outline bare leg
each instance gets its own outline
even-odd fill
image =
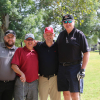
[[[72,100],[79,100],[79,92],[75,92],[71,93],[71,96]]]
[[[71,95],[69,91],[63,91],[64,100],[71,100]]]

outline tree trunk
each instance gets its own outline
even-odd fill
[[[3,42],[4,33],[6,32],[9,26],[9,15],[7,14],[3,16],[2,19],[2,25],[0,31],[0,42]]]

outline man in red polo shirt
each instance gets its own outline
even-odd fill
[[[11,68],[17,73],[17,76],[15,84],[14,96],[14,100],[22,100],[24,96],[26,99],[27,100],[38,100],[38,79],[37,81],[38,77],[38,58],[37,53],[33,48],[35,44],[34,35],[32,34],[26,34],[25,37],[25,41],[24,39],[25,46],[22,48],[18,48],[14,55],[14,56],[11,63],[12,64]],[[24,87],[23,89],[23,85],[24,83]],[[24,88],[24,92],[23,90]]]

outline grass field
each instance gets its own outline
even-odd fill
[[[81,100],[100,100],[100,57],[99,52],[90,52],[90,56],[88,64],[86,70],[86,72],[84,80],[84,90],[82,95],[81,93]],[[61,100],[64,100],[63,95],[61,92]],[[50,99],[51,98],[47,99],[50,100]]]
[[[81,96],[81,100],[100,100],[100,57],[99,52],[92,52],[91,51],[89,60],[86,70],[86,75],[84,79],[84,92]]]

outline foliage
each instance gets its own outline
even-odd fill
[[[29,33],[33,33],[35,37],[35,39],[41,40],[42,39],[42,35],[40,29],[41,28],[42,28],[43,23],[42,25],[43,21],[43,17],[44,13],[42,9],[41,11],[37,12],[39,11],[36,11],[36,15],[32,14],[31,14],[27,17],[23,19],[22,24],[24,26],[23,31],[24,34]]]
[[[81,96],[82,99],[80,100],[99,100],[100,98],[99,91],[100,93],[100,88],[99,84],[100,78],[99,79],[100,74],[100,70],[97,69],[99,69],[100,61],[100,57],[99,52],[92,52],[91,51],[89,60],[86,70],[86,75],[84,79],[84,92]]]
[[[91,34],[95,34],[95,31],[97,34],[97,31],[100,31],[100,29],[96,30],[97,26],[96,22],[97,23],[100,22],[98,19],[97,15],[96,11],[97,12],[99,5],[99,1],[97,0],[66,0],[68,1],[64,0],[54,0],[56,1],[51,0],[47,1],[49,0],[40,0],[40,8],[45,9],[45,13],[47,14],[46,10],[47,12],[47,9],[50,13],[50,10],[52,10],[50,15],[48,14],[47,20],[48,19],[53,18],[53,20],[51,24],[52,24],[55,29],[59,26],[57,25],[61,25],[60,28],[61,26],[63,30],[62,22],[61,24],[62,17],[63,15],[68,14],[72,14],[74,16],[76,23],[76,27],[84,32],[87,38],[91,36]],[[48,25],[50,25],[50,22],[48,22]],[[46,23],[44,23],[45,25],[46,27]]]
[[[9,14],[9,18],[10,22],[9,25],[9,29],[10,29],[14,30],[17,34],[17,38],[23,40],[23,38],[25,34],[30,32],[34,34],[36,38],[36,39],[43,40],[43,34],[42,36],[45,27],[50,26],[52,26],[55,30],[56,36],[62,29],[63,31],[62,20],[62,16],[66,14],[72,14],[74,17],[76,22],[75,27],[83,31],[87,38],[89,40],[92,34],[92,37],[95,37],[94,33],[95,34],[97,35],[97,39],[100,32],[100,24],[96,24],[100,22],[99,18],[100,15],[98,9],[100,8],[99,3],[100,5],[100,0],[62,0],[25,0],[27,1],[21,0],[0,0],[0,26],[2,26],[4,17],[7,14]]]
[[[99,52],[99,50],[95,50],[95,52]]]
[[[15,45],[18,47],[22,47],[21,46],[22,39],[16,39]]]

